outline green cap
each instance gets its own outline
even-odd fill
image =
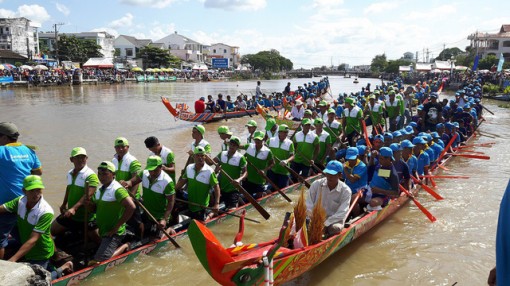
[[[40,176],[36,175],[28,175],[23,181],[23,189],[27,191],[33,190],[36,189],[43,189],[45,188],[43,184],[42,179]]]
[[[316,118],[314,121],[314,125],[322,125],[323,123],[323,119],[319,118]]]
[[[278,130],[280,132],[288,132],[289,130],[289,129],[288,125],[284,124],[280,124],[282,125],[279,125]]]
[[[235,143],[239,146],[240,146],[240,138],[236,136],[232,136],[230,139],[230,142],[234,142]]]
[[[157,167],[162,165],[162,161],[161,157],[154,155],[152,155],[147,158],[147,165],[145,169],[151,171],[155,170]]]
[[[76,147],[72,149],[70,157],[74,157],[79,155],[83,155],[87,156],[86,150],[82,147]]]
[[[257,127],[257,122],[253,120],[251,120],[244,126],[249,127]]]
[[[108,161],[103,161],[99,164],[98,169],[105,169],[111,171],[113,173],[117,172],[116,171],[115,165],[112,162]]]
[[[395,95],[395,91],[394,90],[390,90],[388,93],[388,95]]]
[[[223,134],[232,135],[233,133],[229,131],[229,130],[228,126],[220,126],[217,131],[218,131],[219,134]]]
[[[327,106],[327,102],[323,100],[321,100],[318,105],[319,106]]]
[[[377,95],[381,94],[380,93],[380,90],[376,89],[376,91],[375,89],[373,93]]]
[[[313,114],[312,110],[308,109],[306,109],[304,113],[305,114],[312,115]]]
[[[347,103],[353,105],[354,103],[354,99],[349,97],[347,98],[345,98],[345,103]]]
[[[329,108],[327,112],[328,114],[331,113],[335,113],[336,115],[336,111],[332,108]]]
[[[254,131],[253,138],[254,139],[263,140],[265,136],[265,133],[261,131],[256,131],[255,133]]]
[[[127,139],[123,137],[119,137],[115,139],[115,143],[114,145],[115,147],[120,146],[129,146],[129,143]]]
[[[265,130],[269,131],[270,130],[276,125],[276,122],[274,118],[268,118],[266,121],[266,123]]]
[[[302,125],[311,125],[312,123],[310,119],[308,118],[306,118],[302,120]]]
[[[5,135],[9,137],[16,137],[16,139],[19,135],[18,129],[16,125],[14,123],[10,122],[0,122],[0,135]]]
[[[202,137],[205,133],[205,127],[202,125],[197,125],[193,127],[193,128],[197,130],[201,133]]]
[[[369,96],[369,99],[376,99],[376,98],[375,94],[373,94]]]
[[[193,154],[198,155],[205,155],[206,153],[205,149],[201,146],[196,146],[198,147],[195,147]]]

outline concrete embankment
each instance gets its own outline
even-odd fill
[[[47,286],[51,285],[51,274],[47,271],[38,265],[31,265],[23,263],[17,263],[0,260],[0,281],[2,286],[19,286],[23,285],[38,286]]]

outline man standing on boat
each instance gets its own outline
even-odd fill
[[[151,155],[156,155],[162,158],[162,170],[170,176],[175,183],[175,156],[172,150],[165,146],[160,143],[157,137],[152,136],[147,138],[146,138],[144,142],[147,149],[151,150]]]
[[[145,169],[140,171],[137,176],[127,181],[120,181],[120,184],[128,190],[133,185],[142,184],[143,191],[142,202],[150,214],[152,214],[162,228],[165,229],[169,220],[175,201],[175,183],[169,175],[163,171],[163,162],[160,156],[152,155],[147,158],[147,165]],[[163,233],[158,233],[158,229],[147,213],[142,213],[142,220],[144,224],[144,230],[154,236],[158,238],[162,237]],[[175,232],[171,227],[167,231],[171,234],[175,234]],[[145,233],[141,235],[144,237]]]
[[[122,253],[128,248],[128,244],[121,244],[126,232],[126,223],[133,214],[136,208],[135,203],[126,190],[119,182],[115,180],[116,167],[112,162],[104,161],[98,165],[98,178],[102,185],[96,192],[92,198],[92,202],[96,208],[96,221],[101,239],[101,243],[94,257],[95,262],[100,262]]]
[[[41,175],[42,171],[41,164],[34,150],[19,142],[18,143],[19,132],[17,126],[10,122],[0,122],[0,205],[8,202],[22,195],[23,180],[30,174],[37,175]],[[0,259],[4,258],[4,249],[8,243],[8,238],[10,233],[16,224],[17,219],[15,214],[5,214],[0,221]]]
[[[274,163],[273,155],[270,149],[264,145],[264,138],[265,134],[261,131],[255,131],[253,138],[255,143],[250,143],[246,151],[245,156],[247,160],[248,164],[247,171],[247,179],[243,183],[243,187],[248,190],[257,197],[261,197],[265,194],[264,185],[266,181],[258,172],[259,171],[266,173],[270,169],[273,167]]]
[[[217,170],[220,168],[234,180],[231,181],[225,174],[220,174],[218,178],[221,192],[221,199],[225,204],[227,209],[237,208],[239,201],[239,193],[236,189],[247,176],[247,162],[245,157],[237,151],[240,145],[240,139],[235,136],[231,136],[229,143],[229,148],[219,153],[214,159],[214,160],[219,166]]]
[[[322,206],[326,212],[325,229],[326,235],[331,236],[340,233],[344,226],[351,199],[351,189],[345,184],[341,180],[343,168],[341,163],[336,160],[332,160],[327,165],[323,172],[324,172],[325,177],[317,180],[313,182],[309,189],[306,201],[307,215],[309,218],[311,215],[315,204],[317,204],[320,194],[322,194],[321,202]]]
[[[67,186],[63,202],[59,209],[61,213],[52,224],[51,231],[52,235],[56,236],[68,229],[78,232],[84,230],[84,224],[87,224],[94,217],[91,211],[85,218],[85,208],[98,187],[99,183],[98,177],[92,169],[87,166],[88,157],[85,149],[81,147],[72,148],[70,159],[74,166],[67,174]]]
[[[291,89],[291,84],[289,81],[284,89],[283,94],[285,96],[286,96],[290,95]]]
[[[256,87],[255,94],[257,101],[261,96],[262,94],[261,89],[260,87],[261,83],[260,81],[257,81],[257,85]]]
[[[287,138],[289,130],[289,127],[285,124],[281,124],[278,128],[278,136],[269,139],[267,143],[268,147],[271,151],[277,162],[268,172],[269,179],[273,181],[280,189],[287,187],[289,183],[289,172],[285,166],[288,166],[290,162],[292,162],[294,158],[294,145],[292,141]]]
[[[188,201],[194,203],[194,205],[188,205],[191,218],[199,220],[204,222],[212,217],[219,210],[220,196],[220,190],[217,177],[213,169],[209,165],[205,164],[206,158],[208,154],[204,147],[200,146],[195,146],[193,153],[194,163],[188,165],[175,187],[177,191],[181,190],[185,184],[187,184],[188,196]],[[209,190],[213,190],[214,198],[213,196],[214,202],[212,208],[215,213],[211,213],[208,208],[211,196]]]

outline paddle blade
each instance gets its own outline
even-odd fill
[[[400,185],[399,186],[400,190],[405,193],[406,193],[406,195],[412,199],[415,204],[427,217],[431,222],[435,222],[437,219],[422,205],[418,202],[410,192]]]
[[[411,176],[411,177],[415,183],[419,184],[422,188],[436,199],[439,200],[443,200],[444,198],[437,193],[431,188],[423,183],[413,176]]]
[[[490,156],[485,155],[471,154],[462,154],[454,153],[450,155],[463,157],[468,158],[477,159],[490,160]]]

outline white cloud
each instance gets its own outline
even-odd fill
[[[0,17],[7,18],[24,17],[28,19],[36,24],[40,24],[50,19],[50,16],[44,7],[35,4],[33,5],[22,5],[18,7],[17,11],[8,10],[4,9],[0,9]]]
[[[100,28],[96,28],[89,30],[92,32],[106,32],[114,36],[115,38],[119,36],[119,32],[115,29],[107,27],[98,27]]]
[[[221,9],[229,11],[237,10],[242,11],[254,11],[259,10],[265,8],[267,4],[265,0],[203,0],[205,8],[212,8]]]
[[[323,9],[323,10],[332,8],[340,6],[344,4],[344,0],[314,0],[312,4],[312,7],[315,8]]]
[[[12,18],[16,17],[16,13],[13,11],[4,9],[0,9],[0,17],[3,18]]]
[[[111,27],[115,29],[120,28],[130,27],[133,23],[133,20],[134,16],[130,13],[126,13],[124,16],[116,20],[114,20],[108,25]]]
[[[366,15],[370,15],[382,13],[386,13],[390,10],[394,10],[396,8],[401,7],[399,2],[378,2],[380,3],[375,3],[370,5],[364,9],[364,14]]]
[[[174,2],[178,1],[176,0],[120,0],[120,3],[137,6],[147,6],[155,8],[163,8],[168,6]]]
[[[431,19],[430,20],[434,21],[443,17],[455,15],[457,11],[457,7],[453,5],[449,4],[446,5],[438,6],[428,10],[423,10],[422,8],[419,12],[417,11],[412,11],[405,16],[404,19],[413,21],[426,19],[425,20]]]
[[[68,16],[70,13],[70,9],[66,6],[63,4],[56,2],[55,5],[56,5],[56,9],[60,12],[66,16]]]

